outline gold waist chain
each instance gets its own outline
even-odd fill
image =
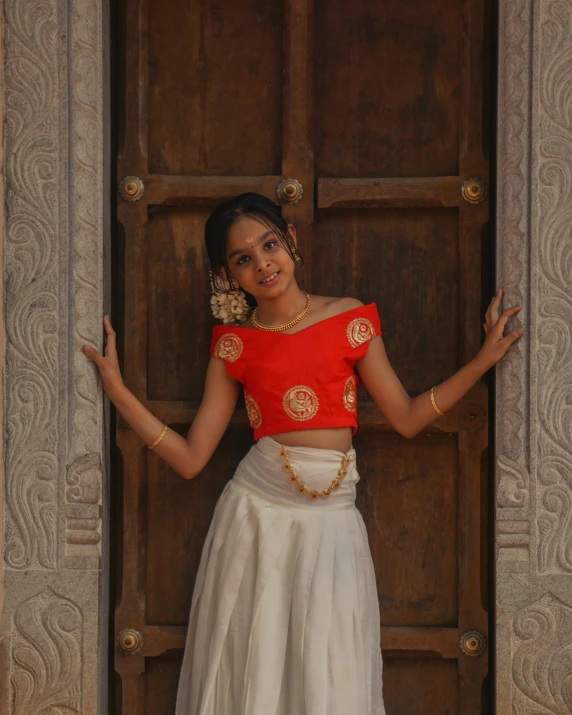
[[[307,494],[309,498],[314,499],[321,497],[325,498],[329,496],[333,490],[337,490],[341,485],[341,480],[347,476],[347,469],[351,460],[349,454],[344,454],[342,458],[342,464],[338,471],[337,475],[332,481],[330,486],[320,491],[308,489],[308,486],[302,483],[292,464],[289,460],[288,452],[285,445],[282,445],[279,453],[284,463],[284,468],[289,474],[289,481],[296,485],[297,489],[300,494]]]

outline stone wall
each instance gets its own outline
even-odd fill
[[[84,715],[106,712],[107,618],[105,451],[102,398],[94,371],[79,349],[85,341],[101,347],[101,319],[103,311],[106,183],[104,63],[107,28],[103,0],[4,0],[3,86],[4,154],[4,199],[3,264],[5,355],[3,376],[4,470],[0,486],[3,548],[0,635],[0,715],[34,715],[54,707]],[[497,372],[496,499],[497,715],[556,714],[572,713],[572,217],[572,0],[499,0],[498,281],[507,290],[507,305],[523,301],[526,333]]]
[[[103,565],[104,451],[103,401],[95,370],[80,350],[85,341],[101,347],[104,280],[104,126],[104,44],[107,32],[102,0],[4,0],[4,51],[3,88],[5,215],[3,250],[4,324],[6,345],[3,381],[4,453],[3,516],[3,557],[4,604],[0,624],[0,714],[29,715],[46,712],[93,713],[105,711],[105,670],[99,667],[106,662],[107,586]]]
[[[526,333],[497,371],[496,418],[496,595],[497,715],[528,715],[538,713],[561,715],[572,712],[572,0],[501,0],[499,21],[499,101],[498,254],[498,282],[507,291],[507,305],[524,302],[523,321]]]

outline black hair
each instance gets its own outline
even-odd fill
[[[227,200],[218,205],[211,213],[205,224],[205,244],[211,266],[214,288],[218,291],[230,291],[230,283],[220,274],[223,269],[226,276],[231,276],[227,258],[227,241],[230,230],[234,223],[245,216],[254,218],[267,226],[278,238],[294,261],[299,254],[292,236],[288,229],[288,223],[282,214],[281,207],[266,197],[255,192],[248,192]],[[256,305],[256,300],[245,291],[248,301],[252,305]]]

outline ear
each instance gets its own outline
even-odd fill
[[[224,268],[221,268],[219,272],[220,277],[232,287],[232,288],[237,289],[239,286],[236,280],[233,279],[231,274],[227,272]]]
[[[289,223],[288,226],[288,231],[292,238],[295,247],[297,247],[297,234],[296,229],[294,225]]]

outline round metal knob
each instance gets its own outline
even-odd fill
[[[119,186],[120,195],[126,200],[131,202],[138,201],[143,196],[144,190],[144,183],[138,176],[127,176],[122,179]]]
[[[465,181],[462,186],[462,195],[465,200],[470,203],[477,204],[481,202],[486,198],[487,192],[487,188],[485,183],[482,179],[474,177],[475,178],[470,178]]]
[[[285,179],[277,186],[277,193],[280,200],[290,204],[294,204],[300,201],[303,195],[303,187],[296,179]]]
[[[477,631],[468,631],[461,637],[460,644],[461,648],[464,653],[469,656],[479,656],[485,649],[487,644],[486,637],[481,633]]]
[[[132,629],[123,629],[118,636],[118,644],[122,651],[127,654],[131,654],[139,650],[143,645],[143,636],[139,631]]]

